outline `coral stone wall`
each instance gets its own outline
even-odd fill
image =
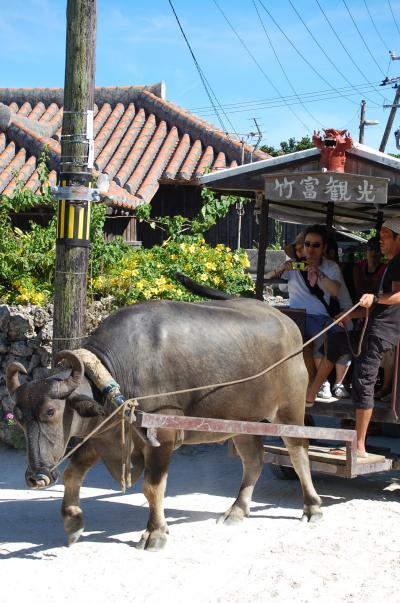
[[[7,364],[11,362],[18,362],[24,366],[27,371],[27,375],[20,374],[20,382],[22,383],[45,375],[51,364],[51,357],[53,326],[53,309],[52,304],[44,308],[37,306],[16,306],[0,305],[0,419],[6,415],[11,409],[10,405],[11,401],[7,391],[5,373]],[[110,311],[101,302],[96,302],[88,308],[86,323],[87,333],[91,332]],[[4,438],[0,429],[0,441]]]

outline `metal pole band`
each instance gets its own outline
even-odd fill
[[[71,246],[90,247],[90,214],[91,206],[89,201],[81,201],[78,205],[70,201],[64,199],[59,201],[58,208],[57,242],[67,246]]]

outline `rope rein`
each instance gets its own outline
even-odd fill
[[[108,427],[100,432],[101,428],[112,420],[121,411],[121,453],[122,463],[121,484],[123,492],[125,492],[125,487],[129,487],[130,477],[130,451],[128,455],[128,449],[130,450],[132,434],[135,418],[134,410],[139,405],[139,401],[144,400],[188,393],[204,390],[235,385],[257,379],[271,371],[275,368],[302,352],[304,348],[324,334],[340,322],[360,305],[360,301],[356,304],[322,330],[307,341],[297,350],[289,354],[260,372],[245,378],[219,383],[211,384],[185,389],[147,395],[125,400],[122,404],[113,410],[111,414],[107,417],[87,435],[58,462],[53,466],[53,470],[68,458],[74,454],[80,447],[96,434],[100,435],[117,425],[117,421],[107,426]],[[369,311],[367,307],[365,324],[361,334],[359,345],[358,355],[359,355],[363,338],[368,320]],[[125,421],[127,417],[129,425],[129,434],[128,438],[126,437],[125,426]]]

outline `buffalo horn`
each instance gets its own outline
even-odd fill
[[[11,362],[6,369],[6,382],[8,391],[11,396],[20,385],[19,377],[18,373],[20,372],[24,374],[28,374],[25,368],[21,363],[15,362]]]
[[[59,363],[63,360],[67,360],[66,364],[69,365],[72,371],[70,376],[59,383],[59,397],[62,398],[68,397],[76,388],[80,383],[84,374],[84,365],[78,356],[71,351],[67,350],[63,350],[56,355],[55,364]]]

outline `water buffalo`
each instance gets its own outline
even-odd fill
[[[301,334],[293,321],[267,304],[251,299],[236,298],[195,303],[167,301],[149,301],[120,309],[112,313],[87,340],[84,347],[96,355],[118,383],[125,398],[131,398],[224,382],[249,376],[259,372],[301,346]],[[21,364],[13,363],[7,367],[7,387],[13,399],[15,416],[26,433],[28,463],[26,478],[28,486],[34,488],[47,487],[56,481],[57,473],[53,468],[63,455],[70,437],[85,437],[111,409],[103,405],[98,391],[85,375],[82,360],[72,352],[62,352],[61,357],[69,363],[53,370],[47,378],[20,384],[19,373],[26,372]],[[149,398],[140,403],[140,408],[146,412],[237,420],[263,421],[303,425],[307,382],[307,373],[302,356],[298,354],[266,375],[244,383],[167,397]],[[132,443],[132,474],[135,479],[144,471],[144,492],[149,504],[149,520],[138,547],[154,550],[162,548],[166,542],[168,530],[163,509],[163,499],[171,453],[178,445],[222,442],[232,437],[243,464],[243,476],[237,499],[219,520],[227,524],[238,522],[248,515],[253,490],[263,466],[262,437],[190,431],[158,430],[159,447],[154,447],[134,432]],[[114,478],[120,480],[121,471],[120,426],[93,437],[74,453],[64,475],[65,490],[62,506],[62,514],[69,543],[75,543],[83,531],[83,516],[78,493],[86,472],[101,458]],[[298,438],[285,438],[291,459],[300,480],[304,496],[304,520],[319,519],[321,502],[312,484],[307,450],[309,441]]]

